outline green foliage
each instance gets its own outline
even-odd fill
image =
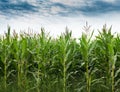
[[[85,28],[84,26],[85,33],[83,33],[78,43],[76,39],[72,38],[72,32],[70,32],[66,27],[66,32],[62,34],[58,37],[56,39],[51,37],[47,34],[43,28],[41,28],[41,33],[39,34],[32,34],[23,33],[18,35],[18,34],[14,32],[11,36],[11,32],[10,27],[8,27],[8,31],[4,37],[0,37],[0,92],[120,92],[120,38],[118,34],[116,38],[111,32],[111,28],[107,29],[106,26],[103,27],[102,32],[100,31],[98,36],[93,40],[91,39],[93,34],[93,31],[90,36],[89,33],[88,35],[90,26],[86,24]]]

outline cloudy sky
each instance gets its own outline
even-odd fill
[[[87,21],[90,26],[91,24],[91,30],[95,29],[94,30],[96,35],[97,31],[98,33],[97,29],[101,29],[104,24],[107,24],[108,28],[109,27],[112,25],[113,32],[119,32],[120,26],[119,27],[120,23],[120,0],[0,0],[0,34],[3,34],[7,29],[7,25],[11,26],[11,29],[14,30],[14,28],[17,32],[24,31],[32,30],[35,32],[39,32],[41,27],[44,27],[46,31],[51,33],[52,36],[55,36],[60,35],[61,32],[64,32],[66,27],[73,31],[72,32],[74,37],[79,37],[81,34],[83,30],[83,27]]]

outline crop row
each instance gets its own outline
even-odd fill
[[[9,27],[7,32],[4,37],[3,35],[0,39],[0,92],[120,92],[120,38],[118,34],[116,37],[111,33],[111,28],[107,29],[105,25],[100,33],[94,38],[96,39],[91,40],[92,38],[93,33],[90,34],[92,35],[88,35],[89,27],[85,26],[85,31],[79,39],[79,43],[75,38],[72,38],[72,32],[70,32],[66,28],[66,32],[60,35],[59,37],[55,38],[50,37],[44,30],[45,29],[41,28],[41,33],[39,34],[32,34],[32,35],[25,33],[18,34],[14,32],[11,36],[10,29]]]

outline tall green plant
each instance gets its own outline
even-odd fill
[[[6,92],[7,90],[7,88],[10,83],[9,84],[10,80],[9,82],[9,77],[10,77],[14,70],[10,69],[9,69],[11,65],[12,60],[10,56],[11,55],[11,51],[13,50],[10,50],[12,45],[12,40],[10,36],[10,27],[8,27],[8,31],[1,41],[0,48],[2,49],[0,49],[2,53],[1,54],[0,56],[3,66],[2,68],[4,69],[2,69],[4,77],[3,75],[3,84],[4,88],[3,88]]]
[[[115,48],[114,42],[115,42],[112,34],[111,33],[111,28],[107,30],[106,25],[105,25],[102,30],[102,34],[100,31],[100,36],[96,37],[99,39],[98,41],[101,48],[100,48],[105,59],[104,60],[106,61],[103,62],[105,65],[106,70],[105,68],[106,74],[106,84],[109,88],[110,90],[111,88],[111,92],[115,92],[115,86],[114,88],[115,84],[114,81],[115,75],[114,77],[115,65],[117,56],[115,52],[114,51],[114,46]]]
[[[87,22],[86,25],[84,28],[85,32],[81,34],[83,35],[82,36],[80,40],[80,51],[82,56],[83,64],[84,66],[85,64],[85,70],[86,84],[86,88],[87,92],[90,92],[91,90],[91,79],[92,81],[91,77],[92,79],[92,73],[94,68],[95,67],[90,65],[91,63],[92,65],[95,58],[93,56],[92,58],[94,59],[90,60],[91,55],[92,57],[92,52],[94,48],[96,43],[94,42],[95,43],[91,43],[91,39],[93,35],[93,31],[90,36],[89,32],[90,34],[89,30],[90,32],[90,26],[88,26]]]
[[[44,29],[42,28],[40,34],[30,34],[24,33],[17,35],[19,34],[14,33],[12,37],[12,35],[10,35],[10,29],[9,27],[8,32],[4,37],[0,37],[0,91],[3,92],[54,92],[52,91],[59,92],[104,92],[102,91],[109,92],[119,92],[120,90],[120,68],[119,70],[120,64],[120,38],[119,36],[115,37],[111,32],[111,28],[109,29],[108,30],[105,26],[102,30],[97,37],[93,40],[91,39],[93,34],[89,35],[90,25],[89,27],[86,23],[85,29],[85,33],[83,33],[80,39],[80,43],[77,42],[76,39],[72,38],[72,33],[67,30],[66,28],[66,32],[56,38],[49,37],[49,35],[45,33]]]

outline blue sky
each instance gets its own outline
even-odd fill
[[[14,28],[17,32],[24,31],[33,30],[33,32],[38,32],[42,26],[43,27],[47,30],[46,31],[50,32],[52,36],[55,36],[60,34],[60,33],[65,31],[65,27],[67,26],[70,30],[72,30],[74,38],[75,37],[79,37],[81,34],[83,30],[84,29],[82,29],[86,22],[87,21],[91,27],[92,25],[91,30],[95,29],[95,33],[97,33],[97,29],[101,29],[104,24],[106,23],[108,26],[109,28],[112,24],[113,28],[113,32],[119,32],[120,26],[119,28],[120,20],[119,16],[120,14],[120,0],[0,0],[0,34],[3,34],[7,29],[7,25],[10,25],[12,30],[14,30]]]

